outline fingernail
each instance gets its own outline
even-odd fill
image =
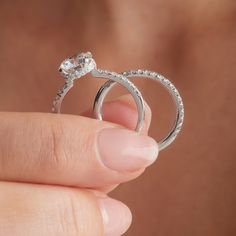
[[[109,129],[102,129],[98,135],[98,149],[102,162],[109,168],[118,171],[136,171],[140,169],[148,166],[153,163],[156,159],[158,154],[158,147],[156,141],[148,136],[142,135],[130,130],[124,129],[109,128]]]
[[[132,216],[130,211],[128,207],[121,202],[110,198],[100,198],[99,200],[99,204],[102,217],[104,226],[104,236],[118,236],[123,234],[126,232],[130,225],[132,220]]]

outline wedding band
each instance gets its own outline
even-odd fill
[[[174,141],[181,129],[183,124],[184,116],[184,108],[182,99],[178,91],[172,83],[167,79],[163,76],[155,72],[150,71],[146,70],[133,70],[125,72],[121,73],[127,78],[132,77],[145,77],[153,80],[158,82],[163,85],[166,90],[167,90],[173,99],[176,106],[176,115],[175,120],[173,126],[168,134],[158,142],[159,148],[159,150],[162,150],[168,146]],[[116,83],[116,82],[109,80],[100,88],[96,96],[94,103],[94,116],[100,120],[102,120],[102,108],[103,102],[107,94],[110,90]],[[138,124],[136,127],[136,131],[140,132],[143,127],[144,126]]]
[[[91,72],[91,74],[95,77],[109,79],[109,81],[113,81],[120,84],[126,88],[132,95],[135,101],[138,111],[138,121],[136,126],[136,130],[140,130],[144,123],[145,115],[144,102],[141,93],[133,83],[127,79],[128,78],[124,75],[109,71],[105,70],[97,69],[95,60],[92,58],[92,54],[89,52],[85,53],[82,53],[74,55],[64,60],[59,67],[59,71],[64,79],[65,79],[65,83],[63,87],[59,90],[53,102],[53,106],[52,111],[55,113],[61,113],[61,105],[65,96],[74,85],[74,81]]]

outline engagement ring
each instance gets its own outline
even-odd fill
[[[137,87],[123,75],[113,72],[105,70],[97,69],[95,60],[93,58],[91,52],[83,53],[74,55],[64,60],[59,67],[59,71],[64,79],[65,79],[65,83],[63,87],[59,90],[53,102],[53,106],[52,111],[55,113],[60,113],[61,109],[61,105],[63,100],[65,96],[74,85],[74,81],[89,73],[91,73],[95,77],[108,79],[112,81],[116,82],[124,86],[132,95],[136,103],[138,111],[138,121],[136,126],[136,130],[140,130],[143,125],[145,116],[144,102],[141,94]]]

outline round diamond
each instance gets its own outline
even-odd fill
[[[92,71],[92,70],[96,68],[96,64],[93,58],[92,59],[92,54],[89,52],[85,53],[82,53],[74,55],[64,60],[61,64],[59,68],[59,71],[64,78],[69,79],[76,79],[81,77]]]

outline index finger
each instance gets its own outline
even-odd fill
[[[151,138],[145,135],[138,135],[136,132],[125,129],[113,124],[79,116],[56,114],[30,113],[1,113],[0,118],[0,180],[17,181],[75,186],[86,187],[101,187],[116,184],[127,181],[136,177],[148,166],[156,159],[158,151],[157,143]],[[115,103],[110,106],[117,106]]]

